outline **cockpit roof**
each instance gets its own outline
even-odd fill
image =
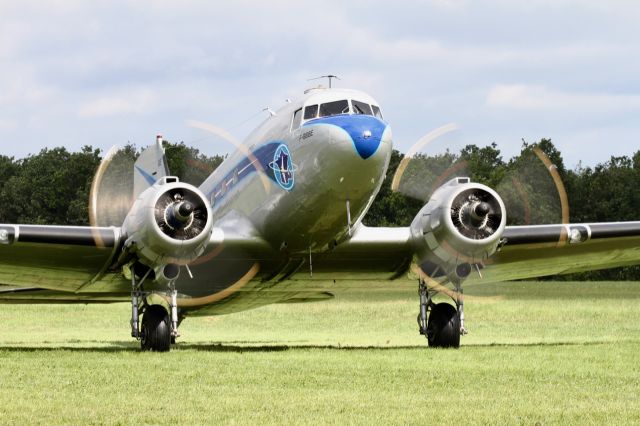
[[[372,97],[366,93],[358,90],[337,88],[316,88],[305,91],[305,96],[302,101],[303,106],[316,104],[320,104],[339,100],[348,99],[356,100],[370,104],[379,106],[379,103]]]

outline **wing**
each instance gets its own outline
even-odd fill
[[[33,288],[75,292],[102,277],[111,263],[120,245],[120,228],[19,225],[0,225],[0,287],[4,291],[15,291],[15,288],[28,289]]]
[[[109,278],[107,271],[120,247],[122,238],[119,228],[73,227],[21,225],[0,225],[0,287],[0,292],[32,291],[44,289],[68,292],[91,291],[128,292],[127,283],[121,278]],[[500,251],[490,258],[482,272],[484,282],[511,280],[640,264],[640,222],[605,223],[506,227],[504,235],[504,244]],[[371,228],[360,225],[349,240],[326,253],[314,255],[309,270],[301,268],[287,277],[294,279],[394,279],[405,275],[413,259],[413,252],[409,228]],[[265,244],[243,235],[230,233],[224,238],[227,249],[243,250],[243,261],[248,249],[256,250]],[[470,281],[478,280],[477,274],[471,274]],[[227,256],[220,256],[220,262],[228,262]],[[219,241],[208,248],[215,251]],[[249,259],[265,258],[254,254]]]
[[[503,235],[504,247],[490,259],[482,273],[484,281],[504,281],[570,273],[640,264],[640,222],[614,222],[607,223],[524,226],[507,227]],[[475,281],[479,278],[474,275],[469,279]]]
[[[0,225],[0,303],[18,302],[35,303],[94,303],[130,300],[131,282],[118,270],[111,270],[123,248],[125,238],[120,228],[110,227],[78,227],[22,225]],[[189,278],[186,274],[180,278],[181,288],[197,295],[214,284],[215,289],[221,290],[236,282],[250,271],[257,270],[273,256],[265,242],[257,236],[247,220],[229,214],[220,224],[225,227],[214,227],[205,253],[191,265],[195,278]]]
[[[482,282],[506,281],[640,264],[640,222],[607,223],[525,226],[507,227],[503,233],[503,247],[487,261],[482,273]],[[413,249],[411,245],[409,228],[374,228],[360,226],[349,241],[339,245],[332,251],[313,258],[312,277],[307,271],[296,274],[296,279],[336,279],[340,278],[357,279],[394,279],[405,275],[413,259]],[[467,282],[480,280],[479,274],[472,274]]]

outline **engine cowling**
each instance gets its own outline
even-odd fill
[[[503,201],[495,191],[484,185],[470,182],[469,178],[454,178],[436,190],[429,201],[420,211],[411,224],[411,235],[418,261],[425,273],[432,276],[445,274],[454,279],[463,279],[470,273],[472,264],[481,264],[496,251],[506,224],[506,210]]]
[[[163,276],[175,272],[175,266],[164,271],[166,265],[185,265],[199,257],[204,251],[212,233],[213,223],[210,206],[206,198],[199,189],[189,184],[180,182],[174,177],[164,177],[151,187],[142,192],[133,205],[123,224],[123,230],[126,235],[125,250],[136,254],[141,262],[154,269],[162,268]]]

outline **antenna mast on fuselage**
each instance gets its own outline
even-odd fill
[[[340,78],[338,76],[334,75],[324,75],[314,78],[309,79],[306,81],[310,81],[319,79],[324,78],[328,78],[329,82],[329,88],[332,88],[332,79],[334,78],[338,80],[340,80]]]

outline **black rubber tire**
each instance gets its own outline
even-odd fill
[[[145,311],[142,319],[141,342],[141,350],[146,351],[166,352],[170,350],[171,340],[171,331],[168,313],[164,307],[160,305],[150,305]]]
[[[460,322],[457,310],[454,306],[448,303],[438,303],[432,307],[429,315],[427,327],[427,338],[429,347],[452,348],[459,348],[460,344]]]

